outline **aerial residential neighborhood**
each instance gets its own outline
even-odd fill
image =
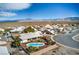
[[[0,3],[0,55],[79,55],[79,3]]]
[[[63,46],[57,43],[61,43],[62,45],[61,41],[62,42],[61,40],[62,38],[66,40],[69,38],[70,38],[69,36],[68,38],[66,36],[67,36],[71,34],[74,32],[74,34],[72,34],[77,36],[70,36],[75,38],[78,37],[77,34],[79,32],[79,28],[78,24],[55,24],[49,25],[51,24],[47,24],[44,26],[37,26],[39,25],[35,26],[37,25],[33,26],[35,25],[31,26],[19,26],[15,27],[15,26],[12,27],[0,28],[0,54],[3,55],[35,55],[48,53],[49,54],[58,54],[56,53],[55,53],[57,49],[61,49],[62,48],[59,48]],[[70,41],[66,42],[66,41],[62,44],[66,45],[66,43],[69,47],[73,48],[77,48],[75,49],[79,48],[75,45],[74,44],[78,44],[78,42],[76,43],[75,40],[72,44],[74,45],[70,46],[72,45],[68,45]],[[49,52],[52,50],[52,53]],[[75,35],[75,31],[77,31],[76,33]],[[64,35],[67,35],[65,36],[64,38]],[[54,49],[54,53],[53,51]],[[60,53],[61,55],[61,52]]]

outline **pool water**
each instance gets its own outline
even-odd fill
[[[46,45],[44,43],[40,43],[34,42],[35,43],[31,43],[25,44],[29,47],[31,46],[34,47],[40,47]]]

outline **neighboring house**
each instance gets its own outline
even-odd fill
[[[59,28],[59,26],[58,25],[54,25],[51,27],[55,28]]]
[[[56,30],[47,30],[52,34],[56,34],[55,31]]]
[[[44,27],[42,27],[38,30],[40,31],[44,31],[43,32],[45,31],[48,32],[45,30],[52,29],[54,28],[48,24]]]
[[[65,28],[61,27],[59,28],[60,32],[64,31],[64,29]]]
[[[5,30],[2,28],[0,28],[0,31],[4,32]]]
[[[5,32],[7,33],[4,33],[1,37],[2,40],[7,41],[13,41],[12,36],[13,35],[9,32]]]
[[[40,31],[45,31],[47,29],[43,27],[38,30]]]
[[[8,50],[6,46],[0,46],[0,55],[9,55],[9,54]]]
[[[15,28],[12,30],[9,31],[13,32],[21,32],[26,28],[24,26],[20,26],[20,27]]]
[[[47,30],[43,31],[43,33],[50,34],[56,34],[60,31],[57,29],[45,29]]]
[[[48,24],[44,27],[46,28],[51,29],[54,28]]]
[[[43,36],[41,32],[42,31],[36,31],[38,32],[33,32],[20,34],[20,37],[18,37],[22,40],[22,44],[23,43],[27,42],[27,39],[30,39],[39,37]]]

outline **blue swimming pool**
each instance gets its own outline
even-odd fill
[[[35,43],[31,43],[25,44],[29,47],[31,46],[34,47],[40,47],[46,45],[43,43],[33,42]]]

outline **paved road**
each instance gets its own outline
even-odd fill
[[[79,29],[75,30],[71,33],[70,34],[58,35],[54,37],[55,41],[63,45],[73,48],[79,49],[79,42],[73,40],[72,37],[75,35],[79,34]]]

